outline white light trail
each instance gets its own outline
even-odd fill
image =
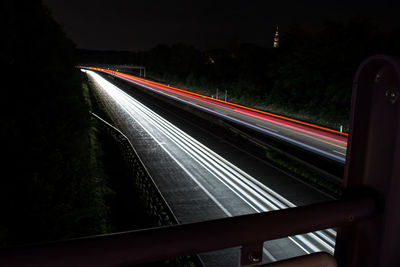
[[[201,183],[184,165],[176,156],[163,145],[151,131],[157,130],[160,132],[195,161],[248,205],[256,212],[263,212],[272,210],[283,209],[297,206],[222,157],[187,134],[139,102],[123,91],[106,80],[96,73],[88,70],[87,74],[91,76],[119,106],[143,128],[166,152],[188,175],[227,216],[232,216],[232,213],[208,190]],[[334,248],[336,231],[328,229],[307,234],[288,237],[305,252],[310,253],[324,250],[333,254]],[[264,250],[264,251],[272,261],[276,260],[269,252]],[[150,131],[141,121],[144,121],[152,127]],[[141,120],[137,119],[138,116],[142,118]]]

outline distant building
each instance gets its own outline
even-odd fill
[[[279,29],[277,25],[274,39],[273,47],[276,48],[279,46]]]

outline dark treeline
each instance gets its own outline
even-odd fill
[[[44,8],[39,0],[24,0],[20,1],[6,0],[2,5],[2,38],[0,56],[3,67],[2,74],[1,132],[0,137],[2,141],[2,164],[0,184],[0,208],[1,212],[0,231],[0,246],[4,246],[101,233],[107,230],[107,208],[104,202],[104,196],[108,190],[96,161],[91,130],[88,109],[83,96],[80,72],[74,68],[75,62],[75,44],[67,38],[58,24],[52,19],[48,10]]]
[[[322,29],[315,31],[309,31],[299,26],[294,27],[282,37],[281,47],[277,51],[277,56],[270,66],[268,78],[272,81],[272,87],[267,91],[265,100],[266,104],[285,106],[289,112],[298,112],[327,121],[348,121],[351,97],[352,81],[356,71],[361,62],[371,55],[380,54],[398,55],[400,41],[399,30],[384,31],[375,22],[362,18],[355,18],[346,23],[328,22]]]
[[[215,96],[218,87],[222,99],[225,90],[228,90],[228,100],[234,101],[291,116],[332,126],[341,123],[346,124],[349,114],[353,76],[360,63],[369,56],[380,53],[399,55],[400,40],[399,29],[382,29],[381,25],[365,18],[355,18],[345,23],[329,22],[319,29],[310,30],[298,24],[281,35],[280,46],[276,49],[270,47],[239,43],[239,40],[232,40],[226,49],[202,51],[185,44],[159,45],[148,51],[135,53],[131,52],[80,51],[80,61],[84,63],[133,64],[146,66],[149,77],[189,89]]]

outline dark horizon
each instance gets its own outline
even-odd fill
[[[259,45],[272,46],[275,31],[277,24],[281,32],[285,32],[294,25],[300,24],[310,28],[319,28],[327,21],[346,21],[354,17],[368,17],[374,20],[383,30],[399,27],[399,22],[395,20],[395,8],[389,0],[381,1],[377,4],[373,1],[353,1],[345,5],[337,1],[323,2],[314,0],[303,3],[293,1],[267,2],[258,0],[244,3],[221,1],[215,4],[211,1],[193,2],[176,1],[167,3],[163,1],[151,1],[137,3],[114,0],[112,4],[92,0],[81,2],[76,0],[62,2],[54,0],[43,0],[44,4],[49,8],[56,21],[61,24],[68,37],[74,41],[79,49],[100,50],[131,51],[135,52],[148,50],[159,44],[170,45],[176,43],[184,43],[203,50],[225,48],[234,40],[245,43],[253,43]]]

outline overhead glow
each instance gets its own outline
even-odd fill
[[[99,74],[87,70],[87,74],[91,76],[101,87],[119,106],[123,111],[146,131],[165,151],[188,175],[211,199],[228,216],[232,216],[232,213],[214,196],[205,187],[196,176],[188,171],[181,159],[174,155],[174,151],[169,150],[165,140],[168,140],[177,147],[208,172],[235,195],[249,206],[255,212],[262,212],[293,207],[297,206],[296,205],[250,175],[234,165],[162,117],[120,89],[103,78]],[[332,254],[334,250],[336,232],[331,229],[290,237],[288,238],[306,253],[310,253],[323,250]],[[162,141],[157,139],[160,133],[165,137]],[[265,251],[268,256],[269,252]],[[157,130],[157,134],[153,133]]]

